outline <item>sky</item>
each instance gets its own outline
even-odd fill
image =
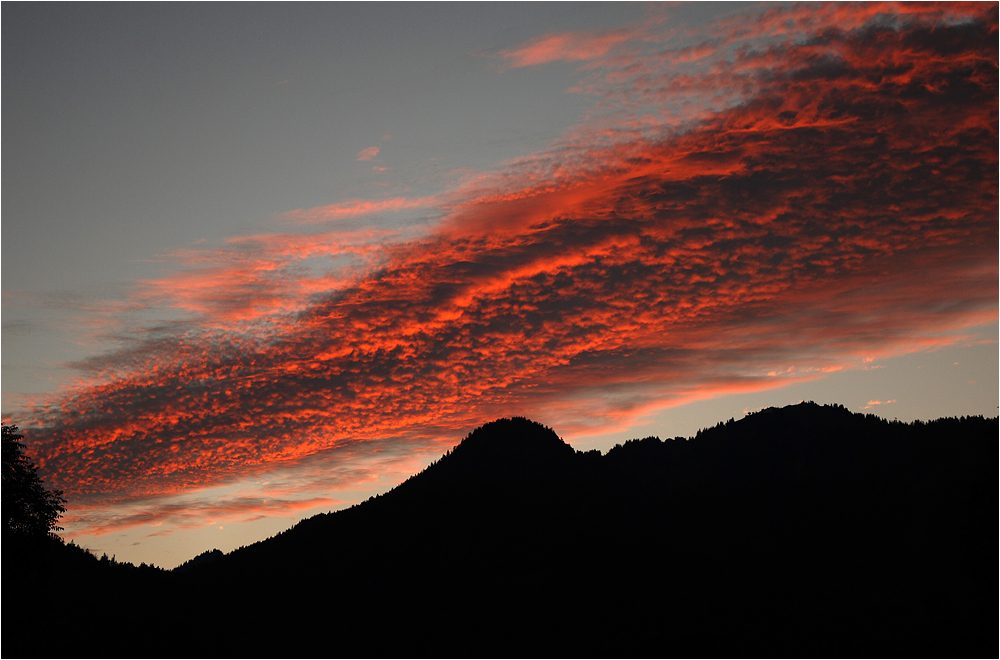
[[[998,413],[998,65],[996,4],[390,4],[2,4],[2,416],[20,429],[47,485],[65,491],[64,536],[99,553],[170,568],[208,549],[232,550],[280,532],[304,517],[349,506],[406,480],[486,421],[517,414],[545,423],[578,449],[605,449],[631,438],[682,436],[758,409],[810,400],[903,421]]]

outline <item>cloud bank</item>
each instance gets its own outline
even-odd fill
[[[433,206],[440,219],[431,230],[415,236],[354,229],[235,238],[221,248],[171,254],[181,268],[165,279],[143,283],[144,295],[188,314],[181,322],[151,330],[125,348],[81,363],[81,386],[23,412],[33,451],[50,483],[81,503],[167,496],[230,482],[373,438],[403,437],[419,445],[506,414],[535,415],[562,429],[613,426],[647,409],[716,393],[770,387],[793,378],[812,378],[874,354],[912,351],[997,317],[997,6],[865,5],[782,8],[716,27],[712,45],[667,47],[648,40],[629,66],[612,46],[623,43],[546,35],[510,56],[516,67],[595,53],[580,89],[605,99],[620,131],[595,121],[547,149],[436,198],[336,205],[291,218],[308,224],[370,211]],[[680,126],[666,120],[629,125],[621,111],[661,104],[664,118],[682,96],[707,99],[693,119]]]

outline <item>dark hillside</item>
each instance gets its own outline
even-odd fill
[[[702,431],[693,439],[629,441],[605,454],[575,452],[550,429],[521,418],[486,423],[438,461],[391,492],[341,512],[314,517],[275,537],[221,557],[214,553],[171,574],[169,584],[149,590],[147,616],[119,610],[124,635],[85,636],[109,624],[80,617],[76,639],[81,655],[404,656],[992,656],[997,646],[995,568],[997,553],[997,419],[968,418],[904,424],[852,413],[839,406],[800,405],[764,411]],[[132,645],[145,638],[162,640],[141,651]]]

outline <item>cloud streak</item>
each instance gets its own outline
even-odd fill
[[[91,516],[87,511],[74,513],[66,522],[78,529],[85,529],[88,535],[97,536],[143,526],[158,527],[168,524],[168,529],[152,533],[148,536],[160,535],[172,529],[191,529],[222,522],[249,522],[265,516],[290,516],[300,512],[319,507],[336,508],[342,502],[326,497],[290,500],[249,497],[240,497],[226,500],[166,502],[156,502],[146,507],[109,516],[103,511]]]
[[[632,39],[634,34],[624,30],[605,32],[576,32],[550,33],[534,39],[516,48],[502,51],[498,54],[507,68],[517,68],[539,65],[558,61],[573,62],[592,60],[605,56],[617,46]]]
[[[427,196],[416,198],[398,197],[380,200],[356,200],[304,210],[303,209],[287,212],[275,217],[277,221],[306,225],[333,222],[384,213],[390,213],[433,206],[438,201],[436,197]]]
[[[863,407],[863,409],[869,409],[875,406],[882,405],[886,405],[896,403],[895,399],[885,401],[875,400],[869,400],[866,406]]]
[[[612,84],[620,64],[608,61],[590,88],[625,102],[721,89],[739,99],[684,126],[637,127],[583,144],[578,135],[442,197],[344,203],[287,218],[302,224],[406,208],[437,208],[443,219],[421,235],[388,235],[366,230],[234,238],[220,249],[170,254],[184,268],[160,280],[143,283],[145,296],[194,315],[179,325],[79,365],[88,383],[24,412],[34,451],[50,482],[78,502],[168,496],[246,478],[277,465],[289,465],[372,438],[396,436],[417,447],[500,415],[529,414],[573,428],[613,426],[643,410],[721,392],[759,389],[823,374],[877,353],[908,352],[961,334],[961,327],[997,319],[997,8],[938,8],[914,17],[897,7],[825,6],[767,11],[753,28],[769,38],[753,48],[725,49],[745,35],[739,23],[720,25],[713,48],[687,58],[702,68],[676,72],[677,52],[637,59],[637,69]],[[626,41],[572,39],[546,35],[510,55],[517,66],[604,53]],[[330,263],[319,271],[304,264],[318,257]]]

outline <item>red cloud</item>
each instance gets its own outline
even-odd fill
[[[431,206],[438,200],[434,197],[427,196],[418,198],[399,197],[381,200],[352,200],[347,202],[309,209],[301,209],[284,213],[276,217],[277,220],[299,224],[315,224],[335,221],[380,213],[388,213]]]
[[[537,65],[558,61],[565,61],[569,62],[591,60],[604,56],[616,46],[633,38],[635,34],[620,30],[611,32],[578,32],[550,33],[534,39],[516,48],[500,52],[499,56],[504,60],[506,66],[513,68]]]
[[[888,400],[884,402],[879,400],[869,400],[866,406],[863,407],[863,409],[869,409],[875,406],[879,405],[896,403],[896,399],[891,399],[893,400]]]
[[[370,161],[376,157],[380,153],[380,148],[376,146],[372,146],[364,149],[359,152],[356,161]]]
[[[163,257],[179,267],[166,277],[140,282],[135,293],[135,304],[144,308],[156,305],[165,305],[197,314],[202,326],[233,329],[234,324],[267,320],[268,324],[285,323],[279,315],[298,311],[308,305],[311,296],[336,290],[361,268],[365,261],[375,258],[382,242],[399,235],[399,231],[368,228],[307,234],[270,234],[230,239],[220,248],[180,250]],[[301,263],[307,259],[324,264],[306,268]],[[321,208],[316,215],[327,212]]]
[[[225,316],[229,299],[240,322],[161,331],[122,351],[95,358],[83,366],[107,376],[33,410],[25,429],[47,478],[74,498],[161,495],[223,482],[370,438],[398,435],[417,441],[508,414],[542,415],[550,425],[582,411],[598,423],[699,392],[767,387],[783,377],[806,378],[876,351],[912,350],[930,334],[997,319],[997,96],[996,7],[955,20],[933,17],[884,19],[865,4],[849,29],[827,29],[829,17],[853,10],[825,5],[815,9],[815,33],[733,53],[730,65],[686,73],[689,89],[741,89],[744,101],[679,131],[634,132],[513,165],[506,176],[484,180],[465,198],[450,196],[449,216],[429,235],[390,243],[329,241],[321,234],[245,239],[231,243],[232,262],[215,253],[202,276],[165,280],[158,286],[210,316]],[[295,270],[298,257],[349,252],[366,265],[327,281]],[[796,8],[761,18],[777,34],[781,25],[807,25],[809,9]],[[668,74],[647,87],[666,97],[680,80]]]
[[[156,503],[124,514],[108,516],[104,511],[95,515],[87,511],[74,513],[67,519],[66,524],[84,530],[87,535],[98,536],[131,528],[145,526],[156,527],[168,523],[171,529],[197,528],[211,523],[206,520],[242,521],[253,520],[265,516],[290,516],[300,512],[319,507],[335,507],[342,503],[338,500],[322,497],[299,500],[268,499],[249,497],[241,497],[228,500],[213,500],[209,502],[194,502]]]

